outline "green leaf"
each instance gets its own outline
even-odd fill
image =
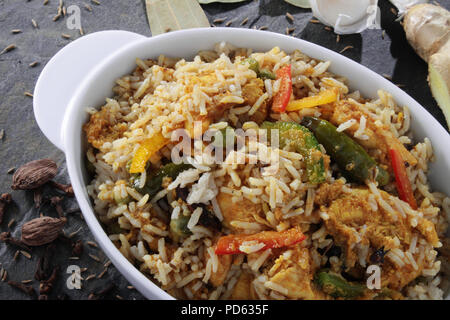
[[[309,0],[285,0],[286,2],[298,7],[305,8],[311,8],[311,6],[309,2]]]
[[[216,2],[223,3],[234,3],[248,1],[246,0],[199,0],[197,1],[201,4],[207,4]]]
[[[146,7],[150,28],[153,36],[171,31],[193,28],[206,27],[210,27],[209,22],[204,12],[199,4],[196,0],[146,0]]]

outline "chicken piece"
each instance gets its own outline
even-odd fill
[[[247,271],[243,270],[239,277],[239,278],[234,287],[232,293],[230,297],[230,300],[256,300],[258,299],[255,291],[252,284],[254,277],[252,274]]]
[[[407,285],[416,278],[421,275],[423,266],[421,266],[416,270],[409,265],[406,265],[400,268],[391,262],[390,261],[386,261],[382,268],[381,273],[381,287],[387,287],[390,289],[399,290],[399,291]]]
[[[361,116],[365,116],[366,120],[366,126],[364,134],[368,136],[368,140],[357,139],[357,142],[367,149],[368,149],[370,154],[380,163],[390,168],[391,164],[389,157],[389,150],[393,148],[396,149],[404,160],[413,166],[417,164],[417,160],[392,133],[386,125],[382,124],[376,124],[374,119],[368,114],[361,110],[359,106],[352,102],[347,100],[343,100],[335,104],[333,113],[329,121],[337,126],[349,120],[354,119],[360,121]],[[345,130],[345,132],[352,136],[360,128],[358,123]]]
[[[372,252],[383,247],[385,251],[397,248],[403,251],[408,250],[414,232],[418,233],[434,246],[438,246],[439,240],[433,223],[424,218],[417,216],[417,227],[412,227],[410,221],[395,209],[391,212],[379,205],[375,211],[370,204],[370,190],[362,189],[353,189],[352,193],[347,193],[332,202],[328,208],[322,206],[321,211],[327,213],[329,218],[324,222],[327,230],[334,238],[335,242],[345,250],[345,265],[349,268],[354,267],[359,259],[358,247],[362,245],[370,245]],[[388,260],[382,267],[382,281],[392,289],[399,290],[419,275],[424,266],[420,264],[418,270],[414,270],[411,264],[406,264],[403,268],[399,268]],[[382,199],[392,207],[396,207],[388,193],[379,190]],[[366,262],[371,253],[369,250],[365,258]],[[398,248],[395,237],[401,242]]]
[[[233,256],[231,255],[219,255],[217,256],[218,260],[218,267],[215,273],[213,270],[209,281],[214,287],[218,287],[223,284],[226,278],[231,267],[232,262],[233,260]]]
[[[127,125],[124,123],[118,123],[114,112],[110,112],[110,108],[106,104],[101,110],[92,115],[88,123],[87,123],[82,127],[86,133],[88,142],[96,148],[100,149],[105,142],[111,142],[121,137],[121,136],[127,129]]]
[[[297,246],[290,250],[286,251],[277,258],[274,265],[269,271],[269,275],[272,274],[269,279],[270,281],[279,285],[287,289],[288,291],[287,297],[293,299],[303,299],[307,300],[324,299],[325,295],[315,288],[312,282],[315,270],[311,267],[311,263],[308,249]]]
[[[259,217],[261,217],[262,212],[262,208],[261,204],[256,204],[245,198],[237,202],[233,202],[232,196],[226,193],[220,192],[216,198],[217,201],[223,216],[223,225],[230,229],[235,233],[245,233],[246,229],[238,226],[234,226],[232,222],[234,221],[245,222],[257,223]],[[261,230],[263,230],[265,226],[261,225]]]
[[[333,184],[327,183],[322,183],[318,189],[317,188],[314,200],[314,203],[319,206],[323,205],[327,206],[333,201],[338,198],[343,192],[343,188],[344,184],[342,180],[336,180]]]
[[[244,103],[252,107],[256,102],[264,93],[264,82],[258,78],[252,79],[246,84],[242,87],[242,96],[245,101]],[[266,99],[261,105],[255,113],[249,117],[249,120],[261,124],[266,118],[268,114],[268,104]]]

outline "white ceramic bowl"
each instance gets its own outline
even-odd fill
[[[86,190],[88,182],[83,163],[86,145],[81,126],[89,119],[85,108],[103,105],[105,97],[111,97],[115,79],[131,72],[135,67],[135,58],[154,58],[161,54],[174,57],[192,58],[200,50],[213,48],[214,44],[220,41],[227,41],[238,47],[250,47],[257,51],[267,51],[276,45],[288,52],[299,49],[313,58],[331,61],[331,71],[348,79],[350,88],[359,90],[365,97],[376,97],[377,89],[383,89],[391,93],[399,105],[405,105],[410,108],[412,119],[411,127],[417,142],[428,136],[433,143],[436,160],[431,166],[429,176],[433,189],[450,194],[450,137],[448,132],[420,105],[402,90],[381,76],[361,65],[339,54],[309,42],[275,33],[245,29],[223,28],[204,28],[179,31],[148,38],[128,32],[102,32],[83,37],[60,51],[44,69],[38,81],[35,92],[35,114],[39,125],[46,136],[56,145],[65,152],[69,175],[79,204],[89,228],[106,254],[125,277],[145,296],[150,299],[173,299],[147,278],[124,257],[109,239],[96,217]],[[63,94],[55,92],[55,86],[59,91],[63,90]],[[64,65],[64,74],[60,69]]]

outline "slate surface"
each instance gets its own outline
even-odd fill
[[[24,96],[25,91],[33,92],[35,83],[43,67],[54,54],[73,39],[80,37],[79,33],[66,27],[66,19],[51,21],[57,10],[58,0],[51,0],[44,7],[43,0],[0,0],[0,50],[14,42],[16,49],[0,56],[0,130],[4,129],[4,136],[0,143],[0,192],[11,192],[15,203],[6,212],[0,232],[10,230],[15,235],[20,236],[20,227],[25,221],[37,217],[40,211],[55,217],[55,210],[48,206],[43,206],[40,210],[33,208],[33,193],[10,190],[11,175],[7,173],[8,169],[35,159],[47,157],[55,160],[59,166],[57,181],[68,182],[63,153],[54,147],[41,133],[34,119],[31,97]],[[390,76],[394,83],[404,85],[404,90],[425,107],[445,126],[444,116],[432,98],[426,82],[426,65],[414,52],[406,42],[402,28],[395,20],[387,0],[379,0],[382,13],[382,27],[385,31],[384,38],[381,30],[367,30],[361,34],[341,36],[340,41],[336,43],[336,35],[324,29],[324,25],[311,23],[312,13],[308,10],[304,10],[279,1],[259,0],[233,4],[211,4],[202,6],[211,22],[218,17],[233,21],[231,26],[246,28],[267,26],[270,31],[284,33],[287,27],[295,28],[293,35],[339,52],[347,46],[354,46],[343,54],[379,73]],[[106,298],[117,299],[116,295],[128,299],[144,299],[137,291],[127,288],[129,284],[112,265],[102,278],[83,281],[81,290],[70,290],[66,288],[67,268],[70,264],[89,269],[82,274],[84,278],[91,274],[100,275],[108,258],[99,249],[88,245],[85,241],[94,241],[92,235],[78,213],[69,214],[65,232],[69,234],[80,230],[73,238],[84,240],[84,252],[80,260],[70,260],[71,250],[67,244],[59,242],[53,262],[61,267],[59,279],[50,299],[64,292],[70,299],[86,299],[89,293],[110,283],[115,283],[116,289]],[[100,0],[100,7],[91,2],[92,11],[87,10],[84,5],[90,1],[67,0],[63,2],[67,6],[74,4],[81,8],[81,22],[86,34],[101,30],[118,29],[133,31],[147,36],[151,35],[146,18],[144,1],[138,0],[117,1],[109,0]],[[33,250],[31,261],[20,254],[14,261],[15,249],[0,244],[0,267],[8,271],[8,279],[18,281],[33,279],[37,261],[43,250],[39,248]],[[0,282],[0,299],[31,299],[23,293],[11,288],[4,282]],[[77,208],[76,201],[68,199],[64,205],[66,209]],[[291,22],[285,17],[286,11],[294,15],[295,23]],[[101,263],[94,261],[88,254],[96,255],[101,259]],[[440,1],[445,8],[450,8],[450,0]],[[72,36],[71,40],[62,39],[61,32]],[[31,18],[38,22],[38,30],[32,26]],[[11,29],[22,29],[22,33],[12,34]],[[34,69],[28,65],[35,61],[40,62]],[[7,225],[13,218],[15,222],[9,229]],[[34,288],[38,289],[38,281],[33,281]],[[249,22],[240,26],[245,17]]]

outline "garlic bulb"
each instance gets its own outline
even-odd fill
[[[405,13],[408,9],[417,4],[429,2],[426,0],[390,0],[390,1],[393,5],[397,7],[398,11],[398,15],[401,16]]]
[[[378,6],[378,0],[310,0],[310,3],[313,15],[323,23],[334,28],[334,32],[338,34],[344,34],[359,33],[366,29],[373,29],[380,28],[380,12]]]

